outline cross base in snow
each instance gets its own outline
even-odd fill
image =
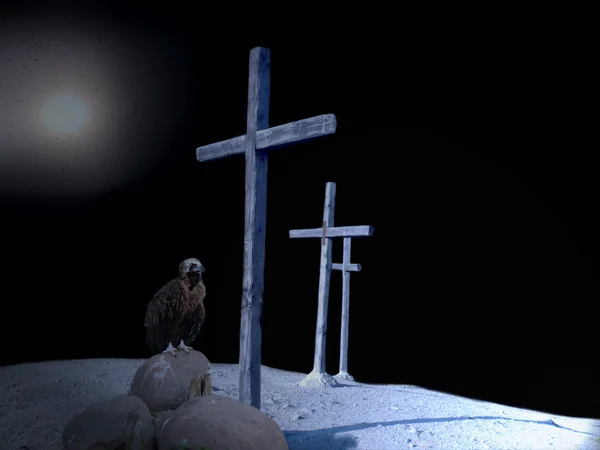
[[[334,377],[324,372],[322,374],[318,371],[312,370],[299,384],[300,386],[307,387],[334,387],[338,385],[338,383]]]
[[[342,380],[354,381],[354,377],[347,372],[340,372],[334,376],[335,379]]]

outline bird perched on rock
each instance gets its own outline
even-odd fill
[[[199,333],[205,317],[204,299],[206,295],[206,289],[202,280],[202,273],[206,270],[197,258],[188,258],[179,264],[179,276],[166,284],[158,290],[147,306],[145,318],[146,336],[146,343],[154,355],[160,352],[169,352],[175,355],[175,349],[174,345],[178,345],[177,349],[189,352],[191,345]]]

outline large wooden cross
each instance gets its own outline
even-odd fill
[[[239,400],[260,410],[261,384],[261,342],[262,336],[261,323],[264,281],[267,188],[267,152],[294,143],[332,134],[336,131],[336,119],[334,114],[322,115],[275,127],[268,128],[270,90],[270,51],[266,48],[256,47],[251,50],[249,61],[247,120],[247,129],[245,135],[200,147],[196,151],[197,160],[201,162],[244,153],[246,158],[244,256],[240,335],[240,357]]]
[[[317,385],[328,386],[337,385],[336,380],[330,375],[326,373],[325,366],[327,323],[329,292],[331,271],[333,267],[332,258],[332,238],[346,238],[372,236],[374,232],[373,226],[354,226],[334,227],[334,216],[336,189],[336,184],[332,182],[326,182],[326,188],[322,228],[289,230],[289,238],[321,238],[321,251],[317,319],[314,361],[313,369],[300,384],[304,386]],[[336,264],[338,270],[351,271],[361,270],[356,266],[352,266],[349,262],[349,247],[344,253],[344,260],[342,264]],[[347,327],[342,329],[345,334],[347,349]],[[344,337],[342,334],[342,346]],[[345,281],[350,279],[345,277]],[[346,319],[348,315],[346,310]]]

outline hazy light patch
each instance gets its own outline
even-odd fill
[[[73,17],[36,18],[12,20],[0,16],[0,192],[25,195],[62,196],[85,196],[101,194],[126,183],[142,174],[161,152],[165,151],[164,143],[182,116],[188,72],[182,66],[183,61],[173,50],[173,44],[162,34],[159,39],[145,30],[114,22],[90,21]],[[186,149],[194,162],[194,148]]]
[[[59,134],[67,134],[72,133],[78,130],[85,124],[87,117],[87,109],[83,99],[72,93],[58,93],[50,97],[42,107],[40,113],[40,122],[50,131]]]

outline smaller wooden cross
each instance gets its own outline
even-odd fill
[[[336,184],[332,182],[326,182],[326,189],[322,228],[290,230],[289,238],[311,238],[322,237],[318,299],[318,308],[315,347],[314,363],[312,372],[302,381],[300,385],[336,385],[335,379],[325,372],[325,363],[327,320],[330,278],[332,267],[332,238],[339,237],[346,238],[372,236],[374,228],[370,226],[356,226],[334,227],[334,215]]]
[[[349,330],[350,298],[350,278],[351,272],[360,272],[361,268],[360,264],[350,264],[351,246],[351,237],[344,238],[343,255],[343,260],[342,264],[332,264],[332,269],[342,271],[342,313],[341,322],[340,345],[339,371],[335,378],[341,379],[354,380],[348,371],[348,346]]]

